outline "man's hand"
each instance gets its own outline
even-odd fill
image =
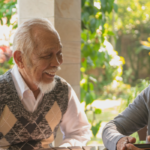
[[[126,149],[125,150],[143,150],[143,149],[141,149],[134,146],[133,144],[129,144],[134,142],[130,142],[124,145],[126,145]],[[150,136],[147,136],[147,140],[150,142]],[[128,137],[128,140],[129,138],[133,138],[133,137]],[[123,139],[122,137],[118,142],[119,142],[121,139]],[[131,141],[133,141],[133,139]],[[127,137],[124,137],[127,138]],[[118,150],[118,147],[117,150]],[[124,149],[121,149],[124,150]],[[135,138],[134,138],[135,139]]]
[[[117,144],[117,150],[131,150],[130,147],[135,149],[131,149],[134,150],[140,150],[132,144],[128,144],[131,143],[135,143],[136,141],[137,140],[133,137],[132,137],[126,136],[128,137],[124,137],[119,140]]]
[[[141,149],[136,147],[132,144],[128,143],[127,145],[126,143],[126,150],[143,150],[145,149]]]

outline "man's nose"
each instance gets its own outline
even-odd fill
[[[60,63],[57,57],[57,55],[54,55],[51,60],[50,63],[51,61],[51,66],[60,66]]]

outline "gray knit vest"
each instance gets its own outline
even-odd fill
[[[68,86],[66,82],[59,77],[55,75],[56,84],[55,88],[50,92],[44,95],[42,101],[36,110],[32,113],[31,113],[25,109],[19,98],[13,81],[12,78],[10,70],[9,71],[4,74],[5,75],[0,76],[0,148],[4,149],[15,150],[29,150],[41,148],[48,148],[50,143],[55,139],[58,128],[67,109],[68,103]]]

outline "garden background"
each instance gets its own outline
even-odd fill
[[[106,123],[115,117],[120,112],[126,108],[143,89],[149,85],[150,65],[150,30],[149,26],[150,20],[150,4],[149,0],[97,0],[82,0],[81,3],[82,8],[81,21],[82,32],[81,33],[81,79],[80,83],[81,89],[81,103],[91,124],[91,141],[89,141],[88,145],[98,144],[98,145],[102,144],[101,133],[102,129]],[[0,70],[0,74],[4,73],[9,69],[13,67],[12,52],[11,53],[13,35],[17,26],[17,0],[0,0]],[[139,143],[137,133],[133,134],[137,139],[137,143]]]

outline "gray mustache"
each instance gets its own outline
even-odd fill
[[[55,67],[51,69],[46,70],[46,72],[55,72],[61,70],[61,69],[60,65],[59,67]]]

